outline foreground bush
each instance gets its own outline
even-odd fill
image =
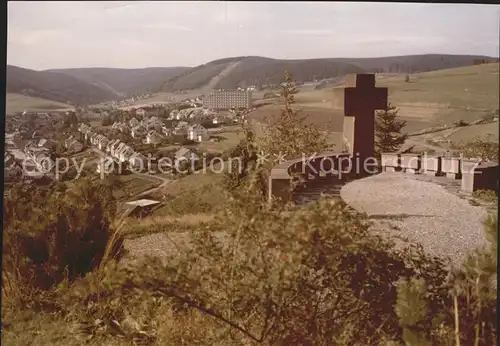
[[[122,248],[121,239],[114,234],[110,223],[114,215],[111,189],[103,185],[92,185],[89,180],[81,179],[69,191],[64,184],[58,183],[45,189],[18,186],[12,189],[5,201],[3,217],[4,231],[2,275],[4,280],[4,293],[20,298],[37,290],[48,291],[64,281],[70,282],[99,267],[105,258],[120,256]]]
[[[489,138],[483,139],[479,137],[475,137],[472,141],[460,145],[460,149],[462,150],[465,157],[478,157],[484,160],[488,160],[498,162],[498,150],[499,146],[498,142],[490,141]]]
[[[472,196],[486,202],[493,202],[497,201],[497,192],[494,190],[477,190],[472,193]]]
[[[462,268],[449,273],[438,259],[425,256],[420,247],[410,246],[398,250],[389,242],[371,233],[369,224],[362,216],[351,213],[344,205],[328,198],[304,207],[262,204],[258,195],[246,194],[233,199],[223,215],[191,232],[191,247],[179,247],[166,263],[153,258],[137,262],[109,263],[100,270],[95,270],[69,284],[47,291],[52,301],[51,309],[59,312],[54,324],[61,335],[71,326],[75,326],[74,333],[65,337],[70,341],[90,339],[95,345],[134,344],[179,345],[208,344],[243,344],[288,345],[293,344],[336,345],[490,345],[496,343],[496,287],[492,286],[496,265],[497,218],[490,218],[485,226],[491,247],[473,253]],[[11,326],[20,321],[9,316],[5,321]],[[51,310],[44,306],[36,316],[48,314]],[[45,339],[51,333],[56,331],[48,330],[43,332]]]
[[[235,199],[224,215],[192,232],[192,243],[190,249],[182,249],[166,263],[151,259],[141,263],[111,264],[78,280],[66,290],[60,290],[55,299],[66,324],[78,322],[80,334],[92,335],[97,345],[118,335],[132,342],[140,340],[146,343],[185,345],[200,344],[264,344],[268,345],[311,344],[319,345],[376,344],[386,339],[400,339],[400,327],[393,307],[396,302],[396,282],[401,277],[410,277],[424,280],[433,286],[429,291],[430,312],[434,313],[442,307],[444,272],[439,261],[423,256],[420,250],[409,248],[404,251],[396,251],[391,243],[369,233],[369,225],[364,219],[350,213],[343,204],[326,199],[305,208],[261,204],[259,196]]]

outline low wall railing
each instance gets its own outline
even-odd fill
[[[347,168],[351,166],[351,156],[349,153],[329,152],[325,152],[309,157],[305,157],[284,162],[272,168],[269,178],[268,195],[269,201],[273,198],[279,198],[285,201],[292,201],[293,191],[293,182],[297,179],[302,179],[306,181],[318,179],[329,179],[341,176],[343,172],[347,172]]]
[[[448,179],[461,180],[461,191],[467,193],[471,193],[477,190],[486,189],[497,190],[498,182],[498,163],[489,161],[485,161],[478,159],[458,157],[433,156],[414,154],[382,153],[381,156],[381,162],[382,170],[388,172],[402,172],[414,174],[423,174],[433,176],[446,176]]]

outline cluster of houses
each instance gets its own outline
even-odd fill
[[[99,163],[97,169],[97,173],[109,173],[120,167],[123,164],[127,164],[129,168],[134,168],[134,170],[147,169],[149,164],[147,157],[143,154],[136,151],[125,143],[118,139],[110,140],[103,135],[93,132],[91,126],[81,123],[78,129],[91,144],[108,155],[104,162]],[[176,160],[198,160],[199,158],[191,149],[181,148],[174,155]]]
[[[17,137],[17,139],[21,138],[20,134],[19,132],[9,133],[6,132],[5,135],[5,148],[7,149],[12,148],[10,149],[16,148],[16,146],[14,141]]]
[[[147,94],[137,95],[133,97],[128,98],[123,100],[117,101],[112,101],[111,104],[112,107],[115,108],[121,107],[128,106],[135,102],[139,100],[146,99],[150,98],[152,95],[148,93]]]
[[[4,153],[4,180],[7,181],[14,178],[18,177],[22,174],[22,170],[20,166],[16,161],[13,155],[6,151]]]
[[[193,119],[210,116],[212,116],[215,114],[213,112],[207,109],[200,107],[197,107],[193,108],[188,108],[180,110],[173,110],[170,114],[168,120],[184,120]]]
[[[195,98],[187,99],[181,102],[182,103],[189,106],[194,108],[199,107],[202,105],[203,99],[203,95]]]
[[[203,126],[199,124],[194,124],[190,125],[187,121],[180,121],[175,127],[175,128],[171,130],[171,135],[186,136],[190,140],[197,142],[201,142],[209,139],[210,137],[207,129]]]
[[[83,150],[84,146],[82,143],[72,136],[69,137],[69,138],[64,141],[64,146],[68,151],[69,152],[73,153],[77,153]]]
[[[89,125],[81,123],[78,129],[84,136],[85,140],[91,142],[89,143],[107,154],[108,154],[108,159],[103,161],[105,162],[98,165],[97,170],[98,173],[108,173],[113,172],[115,168],[124,163],[136,169],[147,168],[147,159],[145,155],[136,151],[125,143],[118,139],[110,140],[103,135],[92,131],[92,129]]]
[[[112,129],[129,134],[134,138],[141,139],[144,144],[158,144],[166,137],[175,135],[186,136],[188,139],[199,142],[204,141],[209,139],[208,130],[201,125],[197,124],[190,125],[187,121],[181,121],[173,128],[168,127],[155,116],[140,121],[135,118],[133,118],[127,122],[116,122],[112,125]]]
[[[25,140],[21,139],[18,133],[6,134],[4,157],[4,172],[6,180],[10,180],[22,176],[31,176],[31,177],[47,175],[51,175],[54,162],[50,156],[57,143],[52,140],[43,138],[33,138],[29,140]]]
[[[138,139],[142,139],[143,143],[148,144],[156,144],[160,143],[165,136],[171,135],[171,131],[158,118],[153,116],[149,118],[145,118],[140,121],[135,118],[133,118],[127,122],[116,122],[112,124],[112,129],[117,130],[121,132],[130,134],[134,138]]]
[[[188,139],[199,142],[209,139],[208,130],[200,124],[188,125],[195,120],[211,119],[214,126],[231,122],[235,123],[244,120],[245,116],[238,114],[238,116],[234,115],[223,116],[217,115],[214,111],[199,106],[179,110],[172,110],[167,120],[180,122],[173,128],[168,127],[156,116],[147,117],[147,111],[141,108],[136,109],[135,113],[137,117],[125,122],[113,122],[112,129],[128,134],[137,139],[141,139],[144,144],[158,144],[166,137],[174,135],[186,136]]]
[[[53,164],[52,160],[50,156],[50,149],[44,145],[48,142],[44,139],[37,141],[31,141],[25,145],[23,151],[27,158],[33,161],[38,171],[39,172],[49,173],[52,168]]]
[[[231,116],[225,116],[217,115],[217,113],[212,110],[200,107],[190,108],[179,110],[173,110],[170,114],[168,120],[175,120],[184,121],[196,119],[202,119],[207,118],[211,119],[213,124],[221,124],[233,122],[239,122],[239,119],[233,115],[237,112],[233,110],[231,110],[234,114]]]
[[[212,110],[201,107],[197,107],[195,108],[190,108],[179,110],[173,110],[170,114],[168,120],[182,120],[186,121],[188,120],[208,118],[211,119],[213,124],[235,123],[240,122],[245,120],[245,114],[253,111],[256,109],[238,111],[234,109],[229,110],[230,114],[226,116],[222,116],[218,114]]]

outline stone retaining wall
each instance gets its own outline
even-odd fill
[[[441,175],[442,171],[442,157],[438,156],[432,157],[424,156],[422,159],[422,165],[423,173],[427,175],[436,176],[437,176]]]
[[[351,164],[351,155],[347,153],[329,152],[317,154],[311,158],[302,158],[285,162],[278,165],[273,168],[269,177],[268,188],[268,197],[270,201],[274,197],[279,198],[285,201],[291,201],[293,192],[293,180],[300,178],[306,181],[311,180],[324,179],[329,181],[342,175],[342,172],[346,172]]]
[[[416,174],[420,173],[421,167],[421,156],[419,155],[407,154],[401,154],[401,167],[404,172]]]
[[[481,162],[470,160],[464,160],[462,163],[462,167],[461,190],[467,193],[471,193],[477,190],[493,190],[498,191],[498,164],[493,162]]]
[[[477,190],[486,189],[497,190],[498,186],[498,163],[482,161],[477,159],[453,158],[441,156],[434,156],[411,154],[383,153],[381,156],[382,171],[400,171],[415,174],[424,174],[434,176],[445,176],[449,179],[461,179],[461,191],[467,193],[471,193]]]
[[[393,172],[401,170],[401,164],[400,155],[396,153],[387,153],[381,155],[381,164],[383,168],[384,171]]]
[[[442,169],[448,178],[456,179],[460,179],[461,177],[461,159],[459,158],[450,158],[442,157]]]

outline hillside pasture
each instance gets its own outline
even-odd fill
[[[36,112],[36,111],[47,112],[59,110],[69,110],[74,108],[67,104],[41,98],[28,96],[20,94],[14,93],[6,93],[6,115],[13,115],[19,112],[23,112],[24,110]]]
[[[334,132],[342,132],[343,126],[343,118],[341,112],[332,109],[329,101],[330,107],[325,106],[321,107],[316,106],[315,102],[307,103],[307,101],[303,99],[301,103],[294,105],[295,109],[299,110],[302,115],[307,116],[307,122],[315,124],[322,128],[322,129]],[[269,121],[275,117],[279,116],[282,108],[282,106],[278,104],[270,104],[259,108],[249,116],[251,119],[259,122],[265,122]]]
[[[445,125],[452,126],[461,120],[468,123],[487,117],[498,109],[499,86],[498,79],[499,63],[456,68],[410,75],[410,82],[405,82],[406,74],[387,74],[377,75],[377,87],[389,87],[389,102],[398,108],[401,119],[407,121],[406,132],[411,133],[432,127]],[[332,88],[313,90],[309,88],[297,93],[295,107],[302,110],[311,122],[335,132],[342,131],[342,114],[338,114],[332,110],[331,102],[332,98]],[[256,121],[263,121],[272,116],[278,115],[281,107],[277,99],[272,103],[258,108],[252,116]]]
[[[179,215],[198,213],[211,214],[217,210],[224,202],[225,198],[221,184],[224,177],[223,173],[217,173],[207,169],[205,172],[201,171],[181,177],[169,183],[166,194],[162,196],[157,196],[163,201],[163,205],[154,212],[152,216]]]
[[[461,120],[469,123],[485,117],[498,109],[499,86],[498,79],[499,67],[498,63],[442,70],[410,75],[410,82],[405,81],[406,75],[377,78],[377,85],[389,87],[389,102],[400,109],[399,115],[408,122],[406,130],[411,133],[428,127],[442,125],[451,125]]]
[[[491,123],[474,125],[461,128],[456,132],[449,136],[448,139],[453,143],[467,142],[473,140],[476,136],[485,140],[499,143],[499,126],[498,122]]]

